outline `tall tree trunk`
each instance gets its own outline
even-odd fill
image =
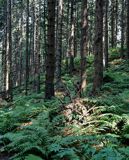
[[[111,5],[111,46],[112,48],[115,47],[115,4],[114,0],[112,0]]]
[[[2,78],[3,84],[2,90],[5,91],[6,91],[6,51],[7,37],[7,19],[6,22],[6,26],[4,30],[4,36],[3,41],[3,45],[2,58],[2,76],[3,74]],[[6,19],[7,17],[7,11],[6,13]],[[6,6],[7,8],[7,3]]]
[[[129,1],[127,1],[127,57],[129,61]]]
[[[28,89],[29,75],[29,0],[27,0],[26,7],[26,81],[25,86],[26,94],[25,92],[26,96],[28,93]]]
[[[66,41],[67,43],[66,59],[66,70],[68,70],[69,62],[69,19],[70,5],[70,0],[67,0],[67,32],[68,30],[66,38],[67,37]]]
[[[40,22],[39,7],[40,9],[39,4],[40,6],[39,1],[35,1],[35,19],[34,26],[35,24],[34,31],[34,42],[35,40],[34,45],[34,77],[35,75],[34,83],[34,87],[36,92],[39,93],[40,91],[40,79],[39,81],[40,73],[40,65],[39,61],[40,63],[39,57],[40,59]]]
[[[19,48],[20,52],[20,60],[19,64],[20,62],[19,71],[19,85],[21,86],[22,85],[23,77],[23,33],[24,29],[23,22],[24,22],[23,19],[23,8],[24,4],[23,6],[23,0],[21,0],[21,11],[20,9],[21,13],[20,24],[20,50]]]
[[[1,73],[2,71],[2,79],[1,77],[2,81],[2,91],[5,91],[6,79],[6,40],[7,42],[6,37],[7,39],[6,34],[6,29],[5,31],[3,40],[3,44],[1,45],[3,45],[2,52],[2,58],[1,56],[2,60],[2,64],[1,65],[2,69]]]
[[[87,4],[87,0],[82,0],[82,26],[80,27],[82,27],[81,31],[82,29],[81,34],[81,83],[80,88],[81,86],[80,91],[81,94],[85,89],[86,87],[86,64],[87,48],[87,35],[88,23],[88,19]]]
[[[122,0],[121,4],[122,3],[121,17],[121,58],[125,57],[124,56],[124,37],[125,39],[124,34],[125,27],[124,24],[124,10],[125,4],[125,0]]]
[[[77,55],[77,18],[76,15],[77,17],[76,10],[77,12],[77,7],[78,3],[77,5],[77,0],[75,0],[74,5],[74,29],[75,27],[74,32],[74,59]]]
[[[77,54],[80,49],[80,40],[81,42],[80,38],[81,40],[80,33],[80,8],[78,6],[78,2],[76,5],[76,41],[75,43],[76,47],[75,48],[76,56]]]
[[[93,43],[94,36],[93,31],[94,33],[94,0],[91,0],[90,4],[89,5],[89,13],[88,11],[89,18],[89,25],[88,40],[88,51],[89,53],[88,52],[89,56],[91,54],[93,54],[94,50],[94,41]]]
[[[95,49],[94,47],[95,55],[94,67],[95,69],[94,75],[93,90],[93,94],[95,94],[98,88],[99,89],[100,89],[102,85],[103,81],[103,10],[104,0],[96,0],[96,11],[95,15],[96,13],[95,30]]]
[[[108,40],[109,42],[108,31],[108,27],[109,29],[108,24],[108,10],[109,4],[109,0],[106,0],[105,5],[105,42],[104,55],[104,67],[107,68],[108,68],[108,51],[109,47]]]
[[[47,9],[46,4],[47,6],[46,1],[47,0],[44,0],[44,6],[43,17],[44,15],[43,24],[43,34],[44,38],[43,36],[44,40],[44,56],[43,54],[44,58],[44,61],[46,59],[47,49],[47,38],[46,40],[47,35],[46,31],[47,31],[46,25],[46,21],[47,13],[46,14],[47,10],[46,7]]]
[[[33,90],[35,90],[35,0],[33,0],[32,3],[32,29],[31,33],[32,31],[31,36],[31,57],[30,55],[31,59],[31,74],[33,78]]]
[[[48,0],[48,31],[47,35],[48,47],[46,61],[46,73],[45,90],[45,98],[47,99],[51,99],[54,95],[54,80],[55,64],[55,0]]]
[[[57,44],[56,57],[56,75],[55,73],[56,77],[56,84],[59,85],[61,84],[61,67],[62,63],[61,65],[62,59],[62,32],[63,18],[63,0],[59,0],[58,5],[58,23],[57,27],[58,25],[57,32],[57,38],[56,36],[57,40]]]
[[[74,50],[75,45],[74,47],[75,43],[74,45],[75,39],[75,9],[74,11],[75,7],[74,9],[76,3],[75,0],[72,0],[71,3],[71,32],[69,40],[70,47],[69,45],[70,49],[69,51],[70,57],[70,67],[69,65],[70,69],[70,73],[72,73],[74,69],[74,60],[75,52],[74,54],[75,48]]]
[[[20,43],[20,37],[21,39],[20,34],[20,26],[19,24],[20,20],[19,7],[17,3],[16,8],[15,16],[16,14],[15,19],[16,19],[14,24],[16,27],[15,31],[13,35],[14,39],[13,37],[14,44],[13,45],[14,47],[13,56],[14,54],[13,58],[14,56],[13,65],[14,63],[13,67],[14,65],[13,76],[13,86],[15,87],[19,86],[19,82],[18,80],[19,76],[18,78],[19,74],[18,76],[19,70],[19,59],[20,53],[19,55]]]
[[[119,9],[118,11],[119,7],[118,4],[119,6],[118,0],[116,0],[115,3],[115,46],[117,46],[117,42],[118,34],[118,21],[119,23],[118,18],[118,16],[119,12],[118,14]]]
[[[11,0],[7,0],[7,37],[6,41],[7,39],[6,44],[6,95],[7,93],[6,97],[10,102],[13,98],[12,91],[12,84],[13,86],[12,79],[12,33],[11,29],[12,30],[11,15]]]

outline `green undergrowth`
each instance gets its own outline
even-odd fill
[[[113,105],[117,107],[117,112],[119,109],[119,108],[124,110],[124,108],[126,112],[129,112],[129,78],[129,68],[128,70],[129,65],[123,60],[117,60],[112,61],[117,64],[114,65],[113,62],[107,72],[105,72],[104,77],[105,75],[104,79],[105,81],[101,91],[99,94],[101,95],[98,97],[102,103],[103,104],[109,105]]]
[[[16,160],[129,160],[129,67],[126,61],[120,59],[117,55],[118,51],[114,50],[110,58],[111,59],[108,70],[104,72],[104,81],[103,86],[96,97],[89,97],[88,94],[91,90],[92,86],[91,79],[92,81],[93,64],[92,66],[93,57],[89,57],[88,62],[88,86],[86,91],[81,99],[78,98],[77,91],[77,84],[79,80],[79,75],[70,76],[69,74],[63,74],[62,79],[64,86],[61,92],[56,92],[56,98],[54,98],[50,101],[45,101],[43,98],[43,93],[39,94],[32,94],[26,97],[20,94],[14,97],[14,102],[10,106],[5,103],[0,109],[0,140],[1,152],[7,152],[14,156],[9,159]],[[76,60],[76,67],[80,64],[78,58]]]

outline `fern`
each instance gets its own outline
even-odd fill
[[[113,61],[110,63],[110,67],[104,74],[105,78],[109,78],[111,81],[107,82],[106,79],[97,97],[89,97],[81,99],[82,104],[86,109],[86,115],[83,115],[74,102],[73,98],[76,98],[76,92],[74,84],[79,79],[76,75],[72,77],[65,73],[62,78],[65,84],[69,90],[70,96],[60,96],[56,96],[59,98],[54,98],[50,101],[44,101],[41,94],[37,95],[37,94],[30,95],[26,97],[22,96],[15,97],[14,105],[10,108],[0,109],[0,132],[3,134],[0,139],[0,144],[2,144],[1,152],[5,151],[15,153],[12,159],[15,160],[38,160],[42,159],[59,160],[65,160],[63,159],[73,160],[129,160],[129,148],[124,146],[126,141],[128,142],[129,136],[128,100],[129,94],[129,79],[128,75],[129,71],[128,66],[123,60],[118,59]],[[87,72],[90,77],[88,76],[89,85],[87,90],[82,96],[86,96],[89,90],[91,90],[92,86],[91,82],[93,69],[93,57],[88,57],[88,70]],[[72,121],[68,121],[67,117],[63,114],[62,110],[64,111],[66,106],[69,102],[73,107],[73,111],[70,112],[70,116],[72,117]],[[111,59],[118,54],[119,50],[113,49],[111,55]],[[77,57],[76,61],[76,65],[79,65],[79,60]],[[71,101],[71,96],[72,98],[72,104]]]
[[[31,154],[27,156],[26,155],[25,160],[44,160],[39,157]]]

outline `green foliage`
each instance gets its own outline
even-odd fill
[[[129,137],[129,87],[129,71],[128,64],[124,60],[118,59],[119,51],[116,49],[112,51],[110,58],[114,60],[110,64],[110,68],[104,72],[104,84],[100,91],[96,97],[89,97],[81,99],[76,99],[76,84],[79,80],[79,76],[75,74],[74,77],[66,73],[62,78],[65,88],[63,92],[64,96],[58,96],[50,101],[44,101],[42,94],[33,94],[26,97],[22,96],[17,96],[14,98],[14,102],[10,107],[6,107],[0,108],[0,133],[2,134],[0,137],[0,144],[3,145],[0,152],[9,152],[14,155],[11,159],[18,160],[24,159],[27,160],[41,160],[39,159],[62,160],[66,159],[69,160],[129,160],[129,149],[128,145]],[[88,94],[92,87],[91,78],[92,80],[93,66],[93,56],[89,56],[87,60],[88,64],[87,75],[88,73],[88,82],[89,82],[86,93],[84,93],[84,96]],[[63,111],[70,111],[70,116],[71,120],[67,120],[70,118],[66,116]],[[80,58],[75,58],[76,66],[79,66]],[[75,102],[77,101],[82,102],[81,107]],[[68,105],[74,109],[69,110]],[[81,109],[85,107],[86,110]],[[82,114],[84,110],[86,113]]]
[[[24,157],[27,153],[32,152],[38,152],[38,154],[44,155],[46,152],[46,145],[49,138],[48,139],[49,135],[48,130],[45,128],[51,123],[48,123],[49,120],[48,115],[49,117],[48,113],[44,113],[44,114],[38,116],[38,121],[32,121],[32,125],[30,124],[26,124],[29,126],[20,126],[22,127],[18,129],[20,130],[14,133],[8,133],[3,136],[3,141],[8,140],[12,143],[10,143],[3,149],[17,152],[19,153],[14,156],[14,159],[18,157]]]
[[[39,157],[31,154],[27,156],[26,155],[25,160],[44,160]]]
[[[61,115],[56,115],[55,110],[45,110],[41,113],[35,119],[31,119],[31,123],[28,123],[24,126],[19,126],[18,130],[14,132],[6,133],[2,138],[2,143],[6,144],[2,150],[16,153],[14,157],[11,158],[15,160],[22,158],[29,159],[34,157],[38,160],[40,158],[34,156],[38,154],[42,159],[49,159],[54,160],[68,158],[66,159],[73,160],[85,159],[89,160],[91,159],[96,160],[107,159],[119,156],[124,157],[123,149],[121,153],[116,149],[119,145],[119,136],[116,135],[117,131],[116,127],[121,118],[122,117],[112,114],[103,114],[106,110],[105,106],[99,107],[96,106],[93,113],[87,117],[87,125],[85,124],[81,127],[79,132],[76,134],[64,136],[62,134],[67,127],[65,118]],[[85,105],[93,105],[91,106],[97,105],[97,101],[88,99],[84,99]],[[107,133],[108,129],[115,133],[115,134],[106,135],[104,134],[98,136],[94,133]],[[44,105],[49,106],[54,106],[59,103],[54,100],[52,101],[56,103],[51,104],[50,102],[44,102]],[[89,135],[89,125],[91,130],[90,133],[94,135]],[[33,153],[35,155],[29,155]],[[108,121],[110,117],[110,122]]]
[[[111,48],[109,52],[111,53],[109,55],[111,56],[109,57],[111,61],[115,59],[118,59],[120,56],[120,48]]]

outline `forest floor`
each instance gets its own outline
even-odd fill
[[[92,88],[93,74],[93,57],[89,57],[88,62],[87,78],[88,82],[87,90],[83,93],[83,97],[80,99],[77,94],[77,89],[76,85],[79,80],[78,73],[72,76],[64,72],[62,79],[65,87],[60,91],[56,91],[56,98],[54,98],[50,101],[44,101],[43,97],[44,89],[44,84],[42,87],[42,93],[38,94],[31,94],[26,97],[22,93],[18,94],[19,90],[15,90],[14,102],[10,104],[4,101],[0,103],[0,147],[1,145],[0,154],[0,160],[7,160],[9,159],[8,155],[13,155],[12,159],[17,160],[23,159],[28,160],[110,160],[129,160],[129,87],[129,66],[126,61],[119,58],[117,50],[113,50],[110,59],[109,69],[104,72],[104,82],[103,86],[96,97],[92,97],[88,96]],[[75,59],[76,68],[79,68],[79,60]]]

